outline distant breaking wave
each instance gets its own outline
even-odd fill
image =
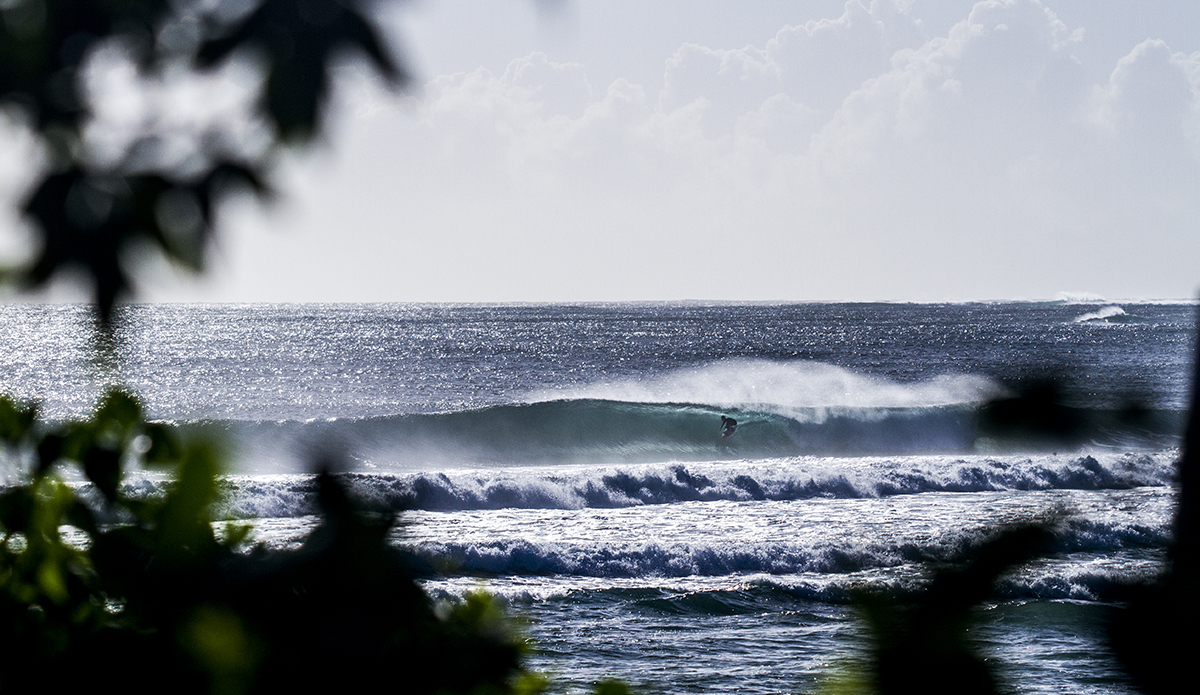
[[[1094,312],[1087,313],[1079,316],[1074,319],[1074,323],[1101,322],[1105,322],[1110,319],[1119,320],[1128,318],[1128,314],[1122,307],[1113,305],[1103,307]]]
[[[1056,301],[1062,302],[1068,304],[1092,304],[1103,303],[1107,300],[1101,295],[1090,292],[1071,292],[1063,291],[1056,294]]]

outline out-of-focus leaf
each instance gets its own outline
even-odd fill
[[[249,16],[228,36],[208,42],[199,50],[198,59],[201,66],[211,66],[222,61],[234,51],[251,47],[265,52],[269,66],[262,108],[275,123],[284,140],[305,140],[311,138],[317,129],[320,113],[329,90],[328,71],[334,58],[345,49],[354,49],[366,56],[381,74],[394,83],[402,82],[406,77],[396,62],[385,51],[378,32],[361,12],[357,2],[332,0],[265,0],[259,8]]]
[[[208,509],[216,499],[218,491],[216,481],[219,468],[214,452],[207,446],[196,444],[185,450],[178,474],[178,481],[167,497],[160,512],[157,531],[161,548],[167,551],[186,554],[199,553],[209,549],[216,543],[209,520]]]
[[[64,438],[60,435],[56,433],[47,433],[38,444],[36,449],[37,457],[37,471],[38,475],[42,475],[62,456],[64,447]]]
[[[122,266],[121,256],[128,242],[143,233],[126,214],[132,195],[120,180],[101,181],[88,176],[79,166],[46,178],[24,206],[24,212],[31,217],[41,231],[42,247],[25,275],[25,283],[34,287],[42,285],[61,269],[70,266],[80,267],[90,275],[94,284],[94,297],[103,319],[107,322],[116,298],[129,287],[129,280]]]
[[[1200,527],[1200,349],[1193,356],[1192,389],[1185,435],[1178,463],[1178,494],[1167,563],[1161,575],[1152,581],[1128,588],[1125,605],[1113,608],[1109,626],[1110,646],[1138,688],[1148,695],[1167,695],[1179,692],[1196,678],[1196,656],[1200,651],[1200,635],[1195,628],[1200,621]],[[1196,323],[1200,328],[1200,311]]]
[[[143,415],[141,404],[137,398],[124,391],[117,389],[111,389],[104,396],[93,417],[100,430],[111,424],[117,426],[124,431],[128,431],[141,423]]]
[[[593,690],[594,695],[631,695],[631,690],[624,682],[614,679],[607,679],[596,683]]]
[[[36,404],[20,404],[7,395],[0,395],[0,443],[17,444],[27,436],[36,418],[38,409]]]
[[[526,671],[519,674],[512,683],[511,689],[513,695],[540,695],[548,690],[550,683],[549,679],[546,675],[539,673]]]
[[[94,423],[89,422],[85,423],[72,423],[60,435],[62,442],[61,449],[59,454],[61,458],[77,461],[81,461],[88,451],[97,444]]]
[[[40,129],[44,130],[57,124],[75,130],[87,112],[78,85],[78,71],[85,59],[98,42],[108,37],[121,36],[136,60],[145,65],[155,62],[153,33],[173,4],[170,0],[14,0],[5,3],[0,29],[0,100],[15,101],[26,106]]]
[[[13,487],[0,492],[0,524],[4,533],[24,533],[27,529],[32,512],[33,502],[27,489],[23,487]]]
[[[211,234],[214,205],[218,192],[240,184],[264,196],[269,190],[253,167],[223,161],[199,181],[192,183],[177,182],[157,174],[118,175],[89,173],[79,166],[46,177],[22,208],[41,232],[42,247],[22,276],[25,285],[38,288],[61,270],[72,266],[84,269],[94,282],[94,300],[106,325],[116,301],[131,288],[126,255],[136,242],[146,242],[169,259],[197,271],[201,268],[203,252]]]
[[[144,429],[144,433],[150,440],[149,447],[145,454],[145,462],[151,466],[162,466],[172,464],[178,461],[183,450],[173,433],[166,426],[159,424],[149,424]]]
[[[238,524],[230,522],[225,524],[221,540],[224,545],[231,548],[236,548],[244,544],[250,538],[254,528],[248,524]]]
[[[883,695],[895,693],[953,693],[961,695],[989,695],[1000,691],[996,674],[969,637],[973,608],[990,596],[996,580],[1005,572],[1046,552],[1051,540],[1048,524],[1035,523],[1005,527],[967,553],[963,558],[940,569],[925,590],[912,602],[898,602],[871,595],[861,597],[860,602],[876,640],[873,674],[877,690]]]
[[[89,534],[95,534],[98,530],[98,526],[95,519],[95,516],[90,508],[82,502],[77,500],[67,511],[65,517],[66,522],[76,527]]]
[[[48,558],[41,563],[37,573],[37,579],[39,587],[46,596],[56,603],[62,603],[68,598],[68,594],[61,567],[51,559]]]
[[[207,670],[224,678],[236,678],[245,689],[258,657],[255,641],[249,633],[243,620],[237,613],[224,606],[204,605],[197,608],[184,625],[180,636],[185,648]]]
[[[93,447],[85,453],[82,461],[84,472],[88,478],[111,504],[116,500],[121,474],[121,453],[98,447]]]

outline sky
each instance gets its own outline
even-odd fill
[[[198,280],[159,265],[147,269],[138,299],[152,301],[425,301],[830,300],[955,301],[1096,296],[1112,299],[1192,298],[1200,287],[1200,2],[1192,0],[849,0],[567,0],[554,6],[527,0],[420,0],[386,8],[379,17],[393,48],[417,77],[405,92],[391,91],[358,62],[341,67],[326,143],[288,158],[277,174],[282,199],[265,209],[243,200],[226,206],[208,274]]]

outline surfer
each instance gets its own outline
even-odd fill
[[[732,435],[736,431],[737,425],[737,420],[721,415],[722,429],[721,438],[726,438]]]

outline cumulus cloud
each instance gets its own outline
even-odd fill
[[[909,2],[849,0],[841,17],[785,26],[760,44],[736,48],[686,43],[664,58],[662,87],[651,88],[622,79],[595,86],[585,66],[535,53],[516,59],[501,73],[478,70],[434,78],[404,106],[349,123],[343,149],[368,177],[344,171],[324,194],[362,202],[318,222],[356,229],[338,248],[369,248],[384,233],[393,235],[412,280],[395,299],[878,298],[922,299],[1050,296],[1063,286],[1094,288],[1109,296],[1188,294],[1196,278],[1191,261],[1199,250],[1200,54],[1180,54],[1156,39],[1133,46],[1102,84],[1090,82],[1073,49],[1089,38],[1037,0],[985,0],[942,35],[928,36]]]

